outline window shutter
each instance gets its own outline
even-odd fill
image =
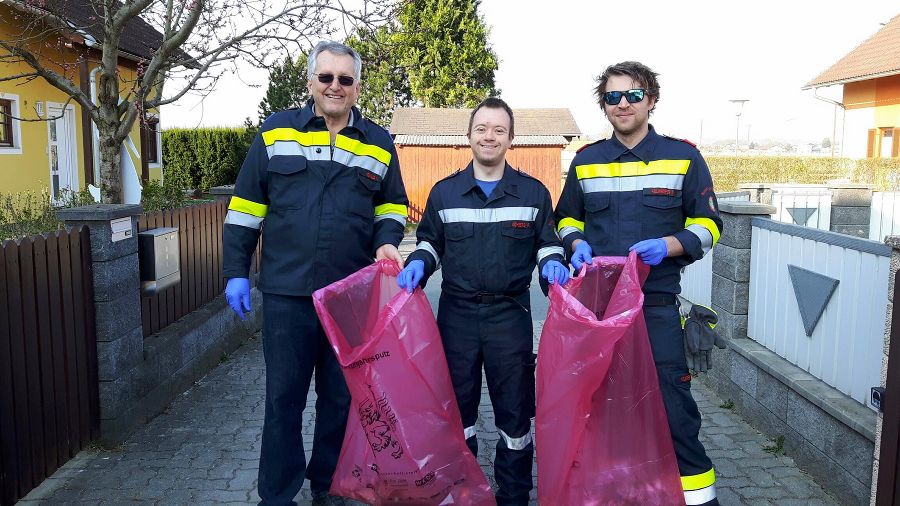
[[[891,154],[892,158],[900,157],[900,128],[894,128],[892,136],[892,150]]]
[[[868,129],[868,135],[867,144],[866,157],[871,158],[875,156],[875,149],[876,129]]]

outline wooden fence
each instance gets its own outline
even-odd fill
[[[89,230],[83,226],[75,229],[4,242],[0,251],[0,505],[11,505],[30,491],[99,435],[99,411],[97,354]]]
[[[224,291],[222,238],[223,225],[227,209],[227,200],[145,214],[138,218],[138,232],[160,227],[178,227],[180,282],[156,295],[141,297],[142,324],[144,337],[157,332],[189,313],[208,303]],[[259,248],[251,272],[251,283],[256,282],[253,273],[258,272]]]

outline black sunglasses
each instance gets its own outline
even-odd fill
[[[333,74],[325,73],[313,74],[316,75],[319,82],[323,84],[330,84],[334,81],[335,77]],[[355,83],[355,79],[353,77],[342,75],[337,76],[338,83],[342,86],[348,87],[353,85]]]
[[[632,104],[640,102],[644,99],[646,92],[644,89],[633,89],[625,91],[608,91],[603,94],[603,99],[606,104],[611,105],[617,105],[620,103],[623,96],[626,98],[627,102]]]

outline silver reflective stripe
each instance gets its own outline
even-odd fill
[[[389,213],[375,216],[374,221],[377,222],[385,219],[389,219],[394,220],[398,222],[405,227],[406,221],[406,217],[400,214]]]
[[[356,167],[364,169],[374,173],[384,178],[388,168],[385,164],[371,157],[357,155],[335,146],[333,160],[349,167]]]
[[[259,230],[264,219],[265,218],[254,216],[234,210],[228,210],[224,223],[236,225]]]
[[[604,191],[619,192],[643,190],[645,188],[664,188],[676,190],[681,190],[683,185],[684,175],[655,174],[645,176],[623,177],[593,178],[580,180],[580,184],[584,193],[599,192]]]
[[[716,498],[716,493],[715,484],[701,489],[690,491],[684,491],[685,501],[687,506],[704,504]]]
[[[710,251],[713,245],[713,237],[709,230],[702,226],[697,224],[692,224],[687,226],[686,230],[690,231],[700,239],[701,245],[704,255]]]
[[[562,228],[559,233],[560,237],[560,238],[564,238],[568,235],[575,232],[582,232],[581,230],[576,227],[568,226]]]
[[[469,426],[471,427],[466,427],[464,430],[464,435],[465,439],[468,439],[476,436],[476,431],[475,426]]]
[[[420,241],[417,245],[415,249],[420,250],[426,251],[432,255],[435,261],[436,265],[440,265],[440,258],[434,248],[429,242],[425,241]]]
[[[534,221],[538,212],[538,208],[532,207],[500,207],[502,208],[482,209],[458,208],[445,209],[438,212],[443,223],[465,222],[472,223],[495,223],[505,221]]]
[[[564,251],[562,247],[558,246],[552,246],[538,249],[537,258],[537,263],[539,264],[546,257],[550,255],[557,254],[564,256]]]
[[[528,444],[532,443],[532,437],[530,429],[524,436],[517,438],[512,438],[509,436],[502,430],[499,431],[505,442],[508,448],[512,450],[522,450],[526,448]]]
[[[331,160],[330,146],[305,146],[293,141],[277,141],[266,148],[269,158],[276,156],[302,156],[309,160]]]

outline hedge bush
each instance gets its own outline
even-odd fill
[[[245,127],[229,128],[168,129],[162,132],[164,173],[164,180],[167,187],[171,184],[181,188],[191,188],[205,191],[214,186],[233,184],[252,141],[252,135]]]
[[[737,191],[740,183],[779,183],[824,184],[831,179],[848,179],[853,182],[871,184],[876,191],[900,190],[900,159],[865,159],[857,160],[846,158],[812,157],[756,157],[710,156],[705,157],[710,169],[717,192]]]

